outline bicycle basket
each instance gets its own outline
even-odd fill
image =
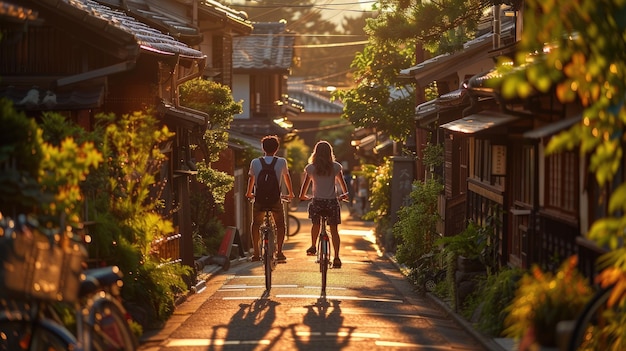
[[[86,258],[86,251],[83,246],[73,242],[67,247],[62,247],[55,241],[40,233],[33,232],[29,233],[14,233],[10,236],[0,237],[0,285],[4,294],[16,299],[27,299],[74,302],[78,299],[78,295],[83,262]]]

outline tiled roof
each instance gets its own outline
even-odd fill
[[[166,2],[156,3],[160,6],[155,6],[154,1],[146,0],[95,0],[100,3],[106,5],[126,11],[143,22],[160,30],[190,45],[197,45],[202,39],[201,31],[196,24],[193,24],[191,16],[187,13],[191,10],[191,4],[178,3],[178,7],[179,13],[172,13],[166,9]],[[251,22],[247,20],[247,14],[236,11],[213,0],[203,0],[198,3],[198,9],[200,13],[208,16],[218,22],[226,22],[233,28],[247,34],[251,31],[252,27]]]
[[[289,90],[288,92],[290,97],[292,97],[300,101],[303,105],[305,112],[310,113],[318,113],[341,114],[343,110],[343,106],[340,102],[332,101],[328,98],[316,93],[310,91],[302,90]]]
[[[58,4],[68,4],[59,6],[56,11],[65,11],[66,15],[70,15],[81,20],[87,25],[92,24],[110,26],[114,27],[133,36],[142,49],[153,52],[165,54],[178,54],[185,57],[192,58],[203,58],[203,52],[193,49],[169,35],[162,33],[156,29],[151,27],[120,11],[91,0],[68,0],[61,2],[54,0],[41,0],[40,3],[50,6],[55,6]],[[96,21],[86,21],[87,17]],[[75,9],[67,8],[68,5]]]
[[[37,13],[31,9],[9,3],[4,1],[0,1],[0,18],[21,21],[33,21],[37,19]]]
[[[219,1],[208,0],[204,0],[199,2],[199,9],[201,12],[212,14],[220,18],[226,19],[232,25],[236,25],[232,28],[239,29],[242,33],[249,34],[252,28],[252,23],[248,20],[248,16],[245,12],[241,11],[237,11],[218,2]]]
[[[95,83],[90,85],[67,88],[56,88],[54,91],[40,88],[36,86],[30,88],[9,86],[7,87],[0,87],[0,96],[12,101],[14,105],[20,109],[29,110],[44,110],[48,111],[61,110],[72,110],[98,108],[102,105],[104,97],[104,84]]]
[[[233,48],[233,69],[260,70],[287,70],[292,66],[293,52],[293,48],[295,37],[285,30],[285,23],[265,23],[253,23],[254,28],[251,35],[243,37],[238,37],[234,39]]]

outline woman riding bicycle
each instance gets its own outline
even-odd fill
[[[316,255],[316,244],[321,228],[321,216],[326,215],[330,230],[334,252],[333,268],[341,268],[341,261],[339,257],[340,245],[340,239],[338,233],[338,226],[341,222],[341,217],[339,199],[343,200],[348,197],[348,189],[343,176],[342,165],[335,160],[335,156],[331,145],[326,141],[319,141],[315,146],[312,154],[309,159],[309,164],[304,168],[305,176],[299,195],[299,199],[304,201],[312,199],[308,206],[309,217],[312,221],[311,236],[311,246],[307,251],[307,255]],[[340,184],[342,192],[338,200],[336,192],[336,183]],[[312,182],[312,198],[307,195],[308,189]]]
[[[274,168],[279,183],[278,192],[282,189],[282,182],[286,185],[288,192],[287,198],[291,200],[294,196],[291,179],[289,173],[286,159],[275,155],[279,147],[279,140],[276,135],[262,137],[261,142],[264,153],[263,162],[270,164],[273,159],[277,159]],[[282,250],[286,231],[284,208],[278,196],[278,201],[270,206],[277,232],[277,245],[278,247],[277,260],[283,262],[287,260]],[[251,229],[252,233],[254,255],[251,261],[260,261],[259,248],[259,229],[264,220],[265,209],[256,201],[253,207],[253,220]],[[258,186],[257,178],[263,167],[260,158],[256,158],[251,161],[249,172],[249,176],[246,197],[250,199],[254,198],[257,191],[256,187]]]

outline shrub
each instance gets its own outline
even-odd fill
[[[487,279],[483,281],[481,286],[477,293],[481,298],[482,303],[478,325],[478,329],[492,336],[500,336],[504,329],[504,322],[507,314],[506,309],[513,299],[519,282],[525,271],[518,268],[505,268],[496,274],[487,276]]]
[[[398,213],[398,219],[394,227],[394,233],[399,242],[396,253],[397,260],[411,268],[418,268],[419,263],[424,255],[432,253],[434,244],[436,240],[439,236],[436,232],[436,223],[440,218],[438,213],[437,204],[438,196],[443,187],[439,182],[433,179],[429,179],[424,182],[416,181],[413,184],[413,189],[410,195],[410,205],[401,208]]]

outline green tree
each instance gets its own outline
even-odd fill
[[[211,164],[219,160],[222,152],[228,147],[230,126],[236,114],[241,113],[243,104],[234,101],[230,88],[219,83],[198,78],[184,83],[179,88],[181,104],[207,114],[206,129],[201,137],[197,138],[199,142],[198,146],[204,158],[196,162],[198,173],[195,179],[205,187],[193,193],[191,200],[195,253],[199,255],[215,252],[223,236],[224,229],[216,216],[222,212],[227,193],[232,190],[234,183],[234,176],[213,168]]]
[[[485,10],[498,1],[490,0],[451,0],[433,1],[411,0],[386,0],[379,3],[380,15],[368,22],[368,28],[370,35],[378,40],[400,43],[413,42],[418,42],[422,44],[432,52],[451,52],[460,50],[467,38],[472,36]]]
[[[411,65],[414,50],[412,46],[408,47],[398,47],[389,43],[369,43],[363,51],[356,54],[351,67],[355,68],[354,77],[356,84],[355,88],[344,90],[338,90],[332,95],[344,103],[342,117],[352,123],[355,127],[372,128],[382,132],[399,141],[405,140],[414,124],[415,97],[411,87],[405,81],[398,79],[398,73],[400,69]]]
[[[203,141],[199,146],[206,159],[195,162],[198,170],[197,180],[208,188],[207,192],[214,200],[213,206],[221,211],[227,192],[231,190],[234,184],[234,178],[226,173],[211,168],[211,163],[218,160],[221,152],[228,147],[230,125],[235,115],[242,112],[242,103],[234,101],[230,88],[219,83],[198,78],[187,82],[179,87],[181,104],[193,109],[204,112],[208,115],[207,127],[201,139]]]
[[[468,1],[460,0],[426,1],[416,0],[389,0],[379,3],[379,15],[367,21],[366,32],[369,36],[369,42],[362,51],[357,54],[352,64],[356,86],[348,90],[335,92],[334,96],[342,101],[345,107],[342,117],[347,119],[358,127],[375,128],[397,141],[404,141],[413,127],[415,101],[415,94],[409,87],[411,83],[398,78],[399,70],[414,65],[414,56],[422,56],[422,47],[428,49],[430,53],[436,54],[455,51],[461,49],[463,43],[474,36],[477,23],[485,10],[493,1],[473,0]]]

